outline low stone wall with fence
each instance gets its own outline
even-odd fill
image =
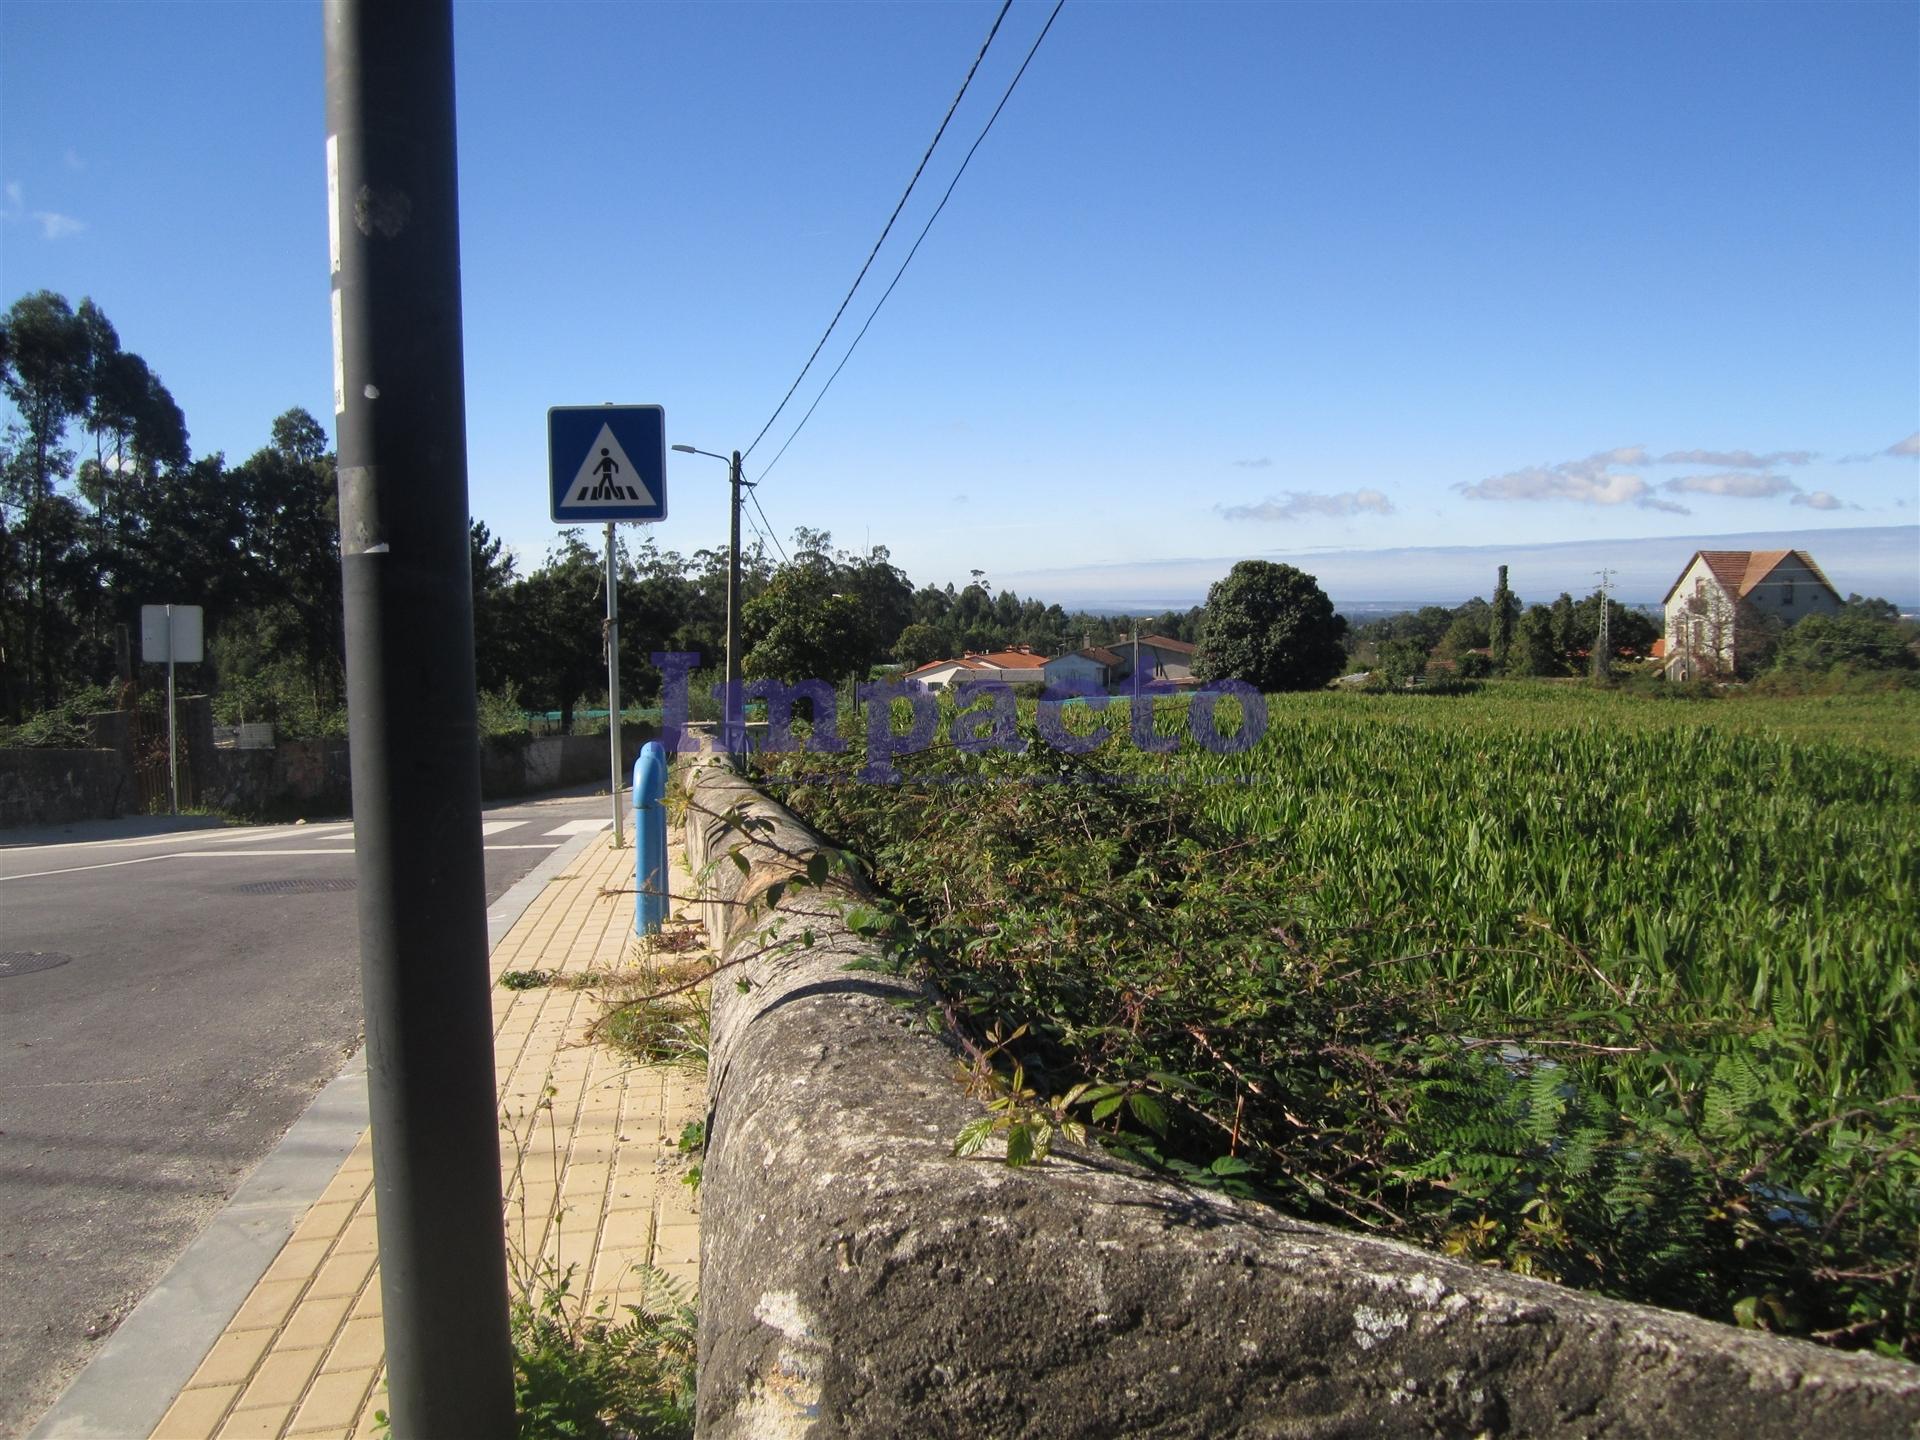
[[[1176,1185],[1100,1153],[1062,1145],[1045,1164],[1018,1169],[950,1153],[955,1133],[984,1112],[955,1082],[956,1054],[914,1020],[931,996],[901,979],[850,965],[878,958],[876,944],[848,932],[843,911],[859,897],[847,882],[787,890],[771,914],[760,901],[822,846],[817,837],[716,759],[701,759],[688,776],[687,848],[709,937],[736,967],[716,980],[702,1205],[698,1432],[705,1437],[938,1435],[948,1437],[1481,1435],[1659,1437],[1708,1433],[1754,1440],[1920,1435],[1920,1371],[1895,1362],[1837,1352],[1450,1261],[1425,1251],[1304,1222],[1268,1208]],[[769,925],[791,938],[811,931],[811,946],[768,945]]]
[[[269,748],[216,747],[206,701],[197,697],[181,704],[182,803],[248,818],[270,820],[341,815],[351,813],[350,749],[346,738],[283,740]],[[154,798],[165,811],[165,741],[160,742],[158,770],[129,744],[125,714],[114,712],[90,718],[99,747],[85,750],[0,749],[0,828],[62,824],[142,813]],[[500,800],[610,780],[608,737],[602,734],[484,740],[480,746],[482,799]],[[653,726],[623,728],[623,783],[642,744],[657,734]]]

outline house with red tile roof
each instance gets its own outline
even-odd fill
[[[1041,684],[1048,659],[1023,646],[1001,651],[981,653],[970,652],[957,659],[932,661],[906,673],[902,680],[930,690],[939,690],[967,680],[991,680],[1014,684]]]
[[[1666,634],[1663,651],[1664,673],[1670,680],[1732,674],[1772,618],[1787,626],[1810,614],[1836,614],[1845,603],[1807,551],[1799,550],[1723,551],[1696,551],[1665,597]]]

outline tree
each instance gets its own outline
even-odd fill
[[[0,594],[10,618],[0,642],[5,648],[8,712],[54,704],[62,690],[63,673],[71,663],[75,631],[70,606],[58,602],[86,592],[73,583],[75,554],[82,551],[80,510],[55,489],[72,472],[73,454],[62,447],[67,424],[86,410],[90,364],[88,328],[60,295],[44,290],[19,299],[0,321],[0,387],[21,415],[22,427],[9,439],[0,494],[0,523],[9,537]]]
[[[1556,645],[1554,615],[1547,605],[1535,604],[1522,613],[1515,627],[1508,654],[1507,673],[1528,676],[1549,676],[1564,673]]]
[[[513,640],[511,674],[519,679],[530,708],[560,711],[562,731],[571,731],[576,700],[587,694],[605,694],[606,652],[604,639],[605,603],[601,557],[585,543],[578,529],[567,529],[539,568],[514,587],[509,636]]]
[[[1256,560],[1237,563],[1226,577],[1211,587],[1200,625],[1194,670],[1201,681],[1236,678],[1267,692],[1320,688],[1340,673],[1346,660],[1341,641],[1347,627],[1313,577],[1291,566]]]
[[[517,641],[511,630],[517,617],[510,596],[516,582],[514,558],[483,522],[470,518],[470,564],[477,684],[482,691],[501,689],[508,681]]]
[[[905,626],[894,645],[892,653],[894,660],[911,670],[937,659],[950,658],[946,653],[942,632],[934,626],[921,621]]]
[[[1785,671],[1826,672],[1837,665],[1876,670],[1911,670],[1920,667],[1920,656],[1915,653],[1920,640],[1916,627],[1901,624],[1892,605],[1894,619],[1878,618],[1884,613],[1872,603],[1849,603],[1839,616],[1809,615],[1785,631],[1774,652],[1774,668]]]
[[[1488,648],[1490,644],[1490,628],[1494,609],[1484,601],[1477,597],[1457,608],[1439,643],[1439,649],[1446,655],[1456,659],[1470,652]]]
[[[1498,578],[1492,601],[1489,619],[1489,643],[1492,661],[1496,670],[1507,669],[1515,622],[1520,608],[1508,585],[1508,567],[1502,564],[1498,569]]]
[[[1562,592],[1550,606],[1552,647],[1557,664],[1557,673],[1568,673],[1573,670],[1580,651],[1587,648],[1579,626],[1575,604],[1568,592]]]
[[[747,647],[742,664],[743,676],[752,679],[775,679],[789,683],[804,679],[839,680],[867,669],[865,625],[856,599],[833,590],[834,578],[821,567],[796,562],[779,570],[765,591],[742,608],[742,635]]]
[[[1427,666],[1428,653],[1411,641],[1397,640],[1389,642],[1380,648],[1380,669],[1386,685],[1395,690],[1419,684],[1424,679]]]

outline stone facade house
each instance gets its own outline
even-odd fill
[[[1734,673],[1775,619],[1784,627],[1809,614],[1836,614],[1844,603],[1808,552],[1801,550],[1696,551],[1665,597],[1664,676],[1671,680],[1682,680]]]

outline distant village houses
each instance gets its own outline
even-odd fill
[[[1109,648],[1090,645],[1059,657],[1046,657],[1024,646],[933,661],[908,672],[902,679],[927,690],[939,690],[974,679],[1092,691],[1123,690],[1137,681],[1189,687],[1197,685],[1192,672],[1195,645],[1169,637],[1152,635],[1120,642]]]
[[[1810,614],[1836,615],[1845,604],[1808,552],[1800,550],[1696,551],[1664,599],[1666,635],[1655,651],[1667,680],[1685,680],[1733,673],[1774,625],[1788,626]]]

